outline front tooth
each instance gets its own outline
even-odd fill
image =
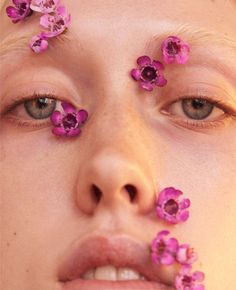
[[[94,278],[94,273],[95,273],[94,269],[90,269],[92,270],[87,271],[83,276],[82,278],[88,280],[93,280]]]
[[[137,280],[141,279],[141,277],[138,272],[135,271],[130,269],[131,268],[119,268],[117,272],[117,279],[120,280]]]
[[[116,267],[108,265],[110,266],[105,266],[96,268],[94,276],[94,279],[100,280],[104,280],[115,281],[117,280],[117,272]]]

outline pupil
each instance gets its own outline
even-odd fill
[[[68,129],[75,128],[75,127],[77,123],[77,121],[75,116],[71,114],[69,114],[65,117],[64,117],[63,121],[63,125],[65,129]]]
[[[204,107],[205,103],[205,101],[204,100],[194,99],[192,102],[192,107],[193,105],[194,109],[199,110],[197,109],[202,109]]]
[[[40,109],[44,109],[48,104],[48,99],[46,98],[40,98],[36,100],[36,106]]]
[[[173,215],[177,213],[179,208],[178,203],[173,199],[169,199],[171,200],[168,200],[164,207],[165,210],[168,214]]]
[[[185,114],[189,117],[193,119],[198,120],[204,119],[210,115],[214,108],[214,105],[205,99],[202,99],[197,98],[193,99],[184,99],[182,103],[182,108]]]
[[[156,71],[153,67],[148,66],[146,67],[142,70],[142,71],[141,75],[144,80],[149,81],[153,81],[155,80],[157,76],[157,72]]]

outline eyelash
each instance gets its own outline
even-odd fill
[[[187,118],[185,120],[181,117],[171,116],[165,109],[161,109],[162,113],[169,116],[175,122],[182,126],[184,126],[190,129],[205,129],[216,128],[220,126],[225,124],[226,120],[234,118],[236,119],[236,111],[231,108],[228,104],[221,100],[217,101],[209,97],[196,94],[196,95],[180,97],[166,106],[169,107],[175,103],[188,99],[200,99],[208,101],[209,103],[225,112],[225,117],[219,120],[209,121],[203,121],[199,120],[195,121]],[[6,115],[15,109],[17,106],[22,104],[27,101],[31,101],[35,99],[42,98],[48,98],[56,100],[57,102],[61,100],[53,94],[49,93],[38,93],[34,92],[33,95],[17,98],[11,102],[11,104],[6,107],[2,115]],[[39,121],[32,123],[32,121],[23,121],[18,119],[14,117],[8,117],[9,121],[10,121],[16,124],[16,126],[23,127],[43,128],[44,127],[51,124],[50,119],[46,121]]]

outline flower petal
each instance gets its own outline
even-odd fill
[[[51,116],[50,118],[53,124],[53,125],[58,126],[61,124],[63,118],[63,114],[62,116],[61,112],[57,111],[54,111]]]
[[[141,73],[139,69],[132,69],[131,71],[131,75],[134,80],[138,81],[140,79],[141,75]]]
[[[73,114],[76,110],[74,106],[69,103],[65,102],[61,102],[61,106],[62,106],[66,114]]]
[[[148,91],[152,91],[153,89],[153,87],[151,83],[149,82],[140,82],[140,84],[141,88],[142,88]]]
[[[66,132],[64,128],[62,127],[55,127],[52,129],[52,133],[58,136],[65,136],[66,134]]]
[[[75,128],[77,129],[72,129],[66,133],[66,136],[73,137],[79,135],[81,133],[81,129],[79,128]]]
[[[152,63],[153,66],[158,70],[164,70],[164,65],[159,61],[154,60]]]
[[[161,75],[158,77],[157,78],[155,82],[156,85],[160,87],[162,87],[166,85],[167,83],[167,81],[163,75]]]
[[[137,59],[137,64],[141,66],[141,67],[145,66],[149,64],[151,64],[151,60],[150,57],[146,56],[142,56]]]
[[[163,265],[170,265],[174,263],[174,258],[171,254],[167,253],[165,253],[161,255],[160,258],[160,263]]]
[[[79,124],[82,123],[83,123],[87,120],[88,116],[88,112],[85,110],[80,110],[77,114],[77,120]]]

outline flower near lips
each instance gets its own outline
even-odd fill
[[[179,246],[178,251],[176,255],[176,259],[180,264],[185,265],[189,265],[194,263],[197,259],[197,254],[192,247],[191,248],[189,244],[183,244]]]
[[[40,19],[40,25],[49,30],[47,31],[45,31],[44,34],[48,38],[57,36],[65,31],[66,29],[69,25],[71,21],[71,15],[67,12],[65,7],[63,6],[59,6],[58,8],[57,6],[56,13],[53,15],[47,14],[43,15]]]
[[[30,6],[31,9],[37,12],[44,13],[44,14],[54,12],[58,6],[60,1],[61,0],[32,0]]]
[[[176,189],[172,187],[168,187],[168,188],[163,189],[160,193],[157,199],[156,206],[156,212],[159,217],[164,220],[165,220],[170,223],[176,224],[180,222],[183,222],[187,220],[189,216],[189,212],[186,210],[190,205],[190,200],[185,198],[180,201],[179,200],[179,196],[183,194],[181,191]]]
[[[205,277],[204,273],[199,271],[196,271],[191,274],[191,266],[186,266],[186,265],[182,267],[179,273],[176,277],[175,280],[175,286],[177,290],[203,290],[205,289],[204,285],[200,284],[197,284],[203,281]]]
[[[186,63],[189,57],[190,48],[189,45],[178,37],[174,36],[168,36],[163,42],[161,47],[163,55],[164,61],[168,64],[172,63],[176,60],[177,63],[182,64]]]
[[[175,258],[178,248],[178,243],[177,239],[173,238],[171,238],[167,239],[166,237],[169,233],[169,231],[165,230],[163,230],[158,233],[156,237],[152,242],[151,247],[151,253],[152,261],[157,264],[167,265],[171,265],[175,262]]]
[[[52,130],[53,134],[60,136],[66,136],[70,137],[79,135],[81,132],[80,126],[87,120],[88,116],[88,114],[86,110],[80,110],[78,111],[75,107],[68,103],[62,101],[61,105],[64,110],[64,114],[58,111],[54,111],[54,112],[51,116],[51,120],[54,126],[55,126]]]
[[[20,21],[25,19],[26,17],[31,15],[32,11],[30,8],[30,4],[31,0],[12,0],[12,1],[15,6],[16,7],[10,6],[9,5],[6,9],[7,16],[11,18],[13,23],[16,23]]]
[[[131,71],[131,75],[133,79],[140,82],[140,87],[148,91],[152,91],[154,85],[161,87],[165,86],[167,82],[167,81],[163,75],[164,65],[159,61],[153,60],[153,61],[147,56],[142,56],[137,59],[137,64],[139,65],[139,69],[132,69]]]

